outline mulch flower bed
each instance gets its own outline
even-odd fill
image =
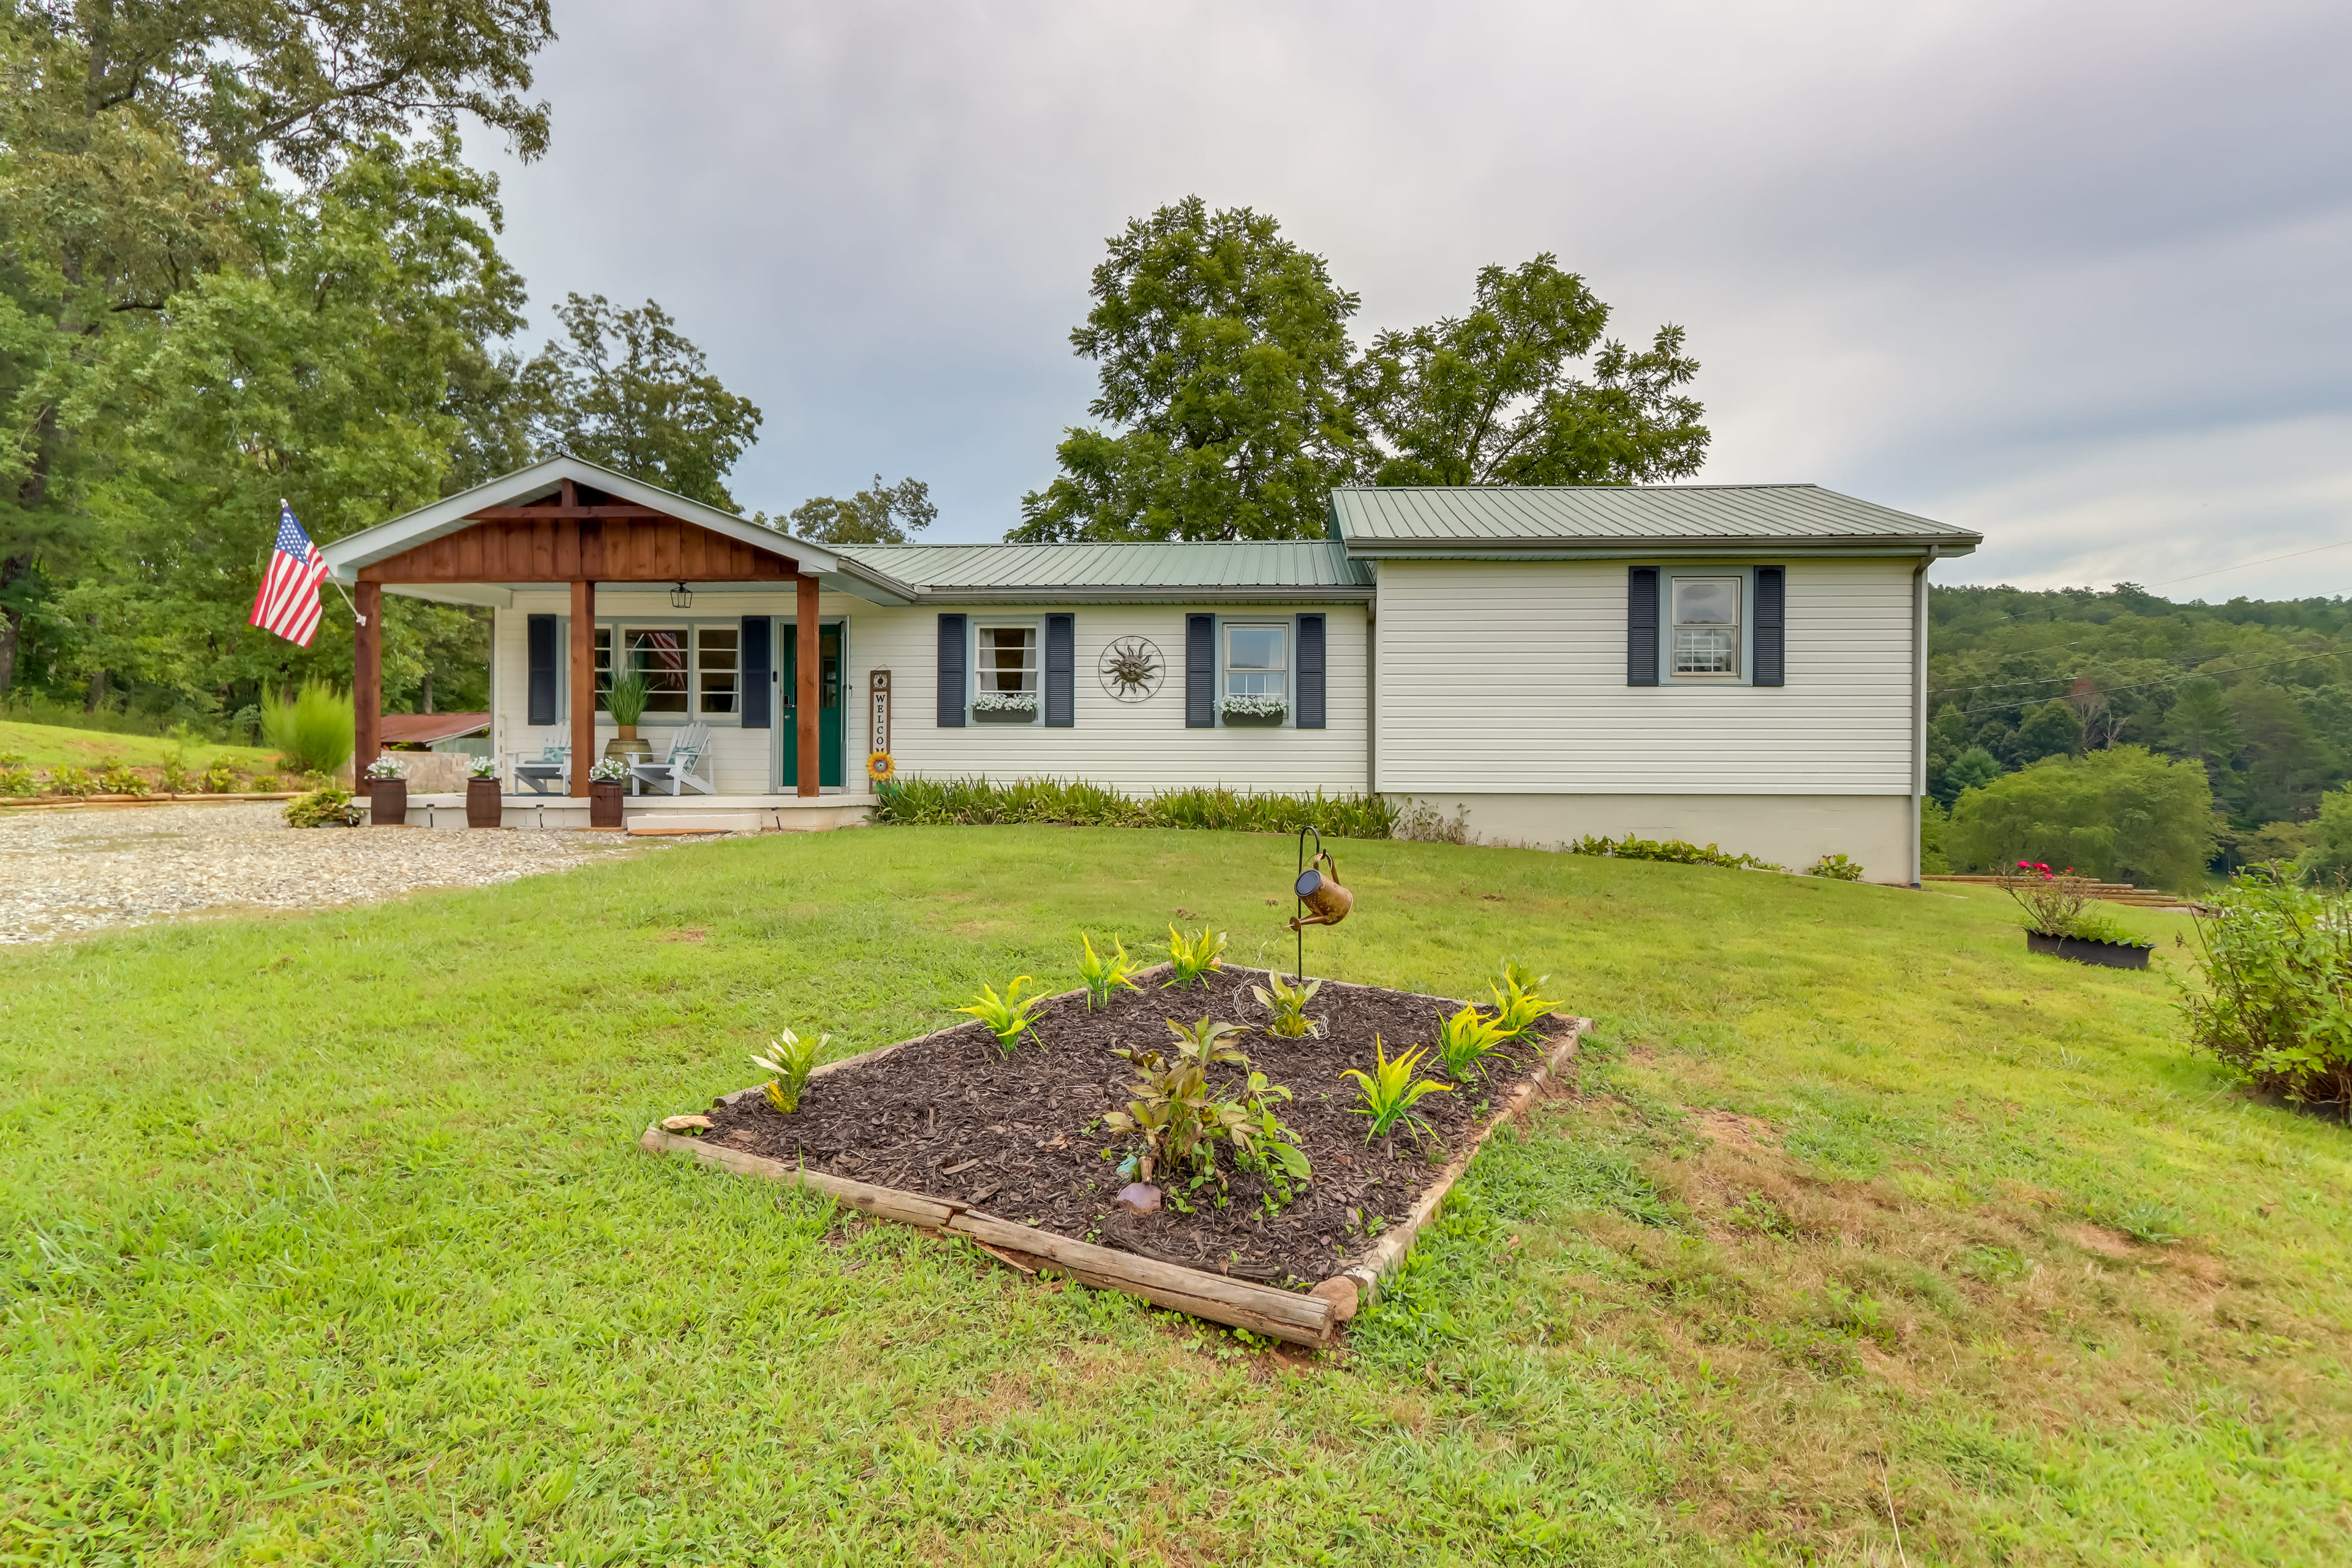
[[[1088,1012],[1082,994],[1057,999],[1038,1014],[1034,1030],[1008,1056],[978,1021],[840,1064],[812,1078],[794,1114],[780,1114],[756,1088],[725,1097],[713,1106],[704,1142],[877,1187],[921,1194],[1012,1222],[1168,1263],[1297,1290],[1338,1273],[1377,1236],[1407,1217],[1418,1198],[1574,1027],[1569,1019],[1548,1019],[1535,1034],[1486,1058],[1486,1076],[1423,1098],[1416,1108],[1431,1130],[1370,1142],[1347,1068],[1373,1069],[1376,1035],[1391,1058],[1435,1040],[1439,1014],[1460,1006],[1432,996],[1327,981],[1307,1010],[1322,1035],[1287,1039],[1255,1032],[1236,1041],[1254,1067],[1295,1096],[1278,1110],[1313,1165],[1312,1179],[1286,1205],[1270,1202],[1265,1184],[1219,1151],[1225,1179],[1189,1188],[1181,1173],[1160,1172],[1155,1180],[1171,1200],[1156,1214],[1137,1217],[1112,1202],[1128,1180],[1116,1166],[1138,1141],[1104,1130],[1103,1114],[1127,1105],[1135,1071],[1118,1051],[1172,1045],[1165,1019],[1190,1025],[1206,1016],[1260,1028],[1269,1015],[1249,994],[1265,974],[1230,969],[1186,990],[1164,989],[1151,974],[1141,993],[1120,990],[1106,1010]],[[1415,1075],[1447,1082],[1433,1054]]]

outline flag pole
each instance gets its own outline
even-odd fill
[[[347,605],[353,615],[356,625],[363,626],[367,625],[367,617],[356,610],[356,605],[348,591],[330,572],[325,579],[336,587],[340,595],[345,598]],[[281,496],[281,511],[290,511],[290,502]]]

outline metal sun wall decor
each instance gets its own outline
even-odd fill
[[[1293,889],[1299,909],[1288,923],[1297,939],[1296,980],[1304,983],[1303,932],[1307,925],[1336,925],[1345,919],[1352,908],[1352,894],[1336,880],[1336,863],[1324,847],[1318,828],[1310,825],[1301,828],[1298,837],[1298,874]],[[1310,862],[1307,853],[1307,838],[1312,833],[1317,849]]]
[[[1136,635],[1117,638],[1106,647],[1098,662],[1098,679],[1108,696],[1123,702],[1140,702],[1150,699],[1159,690],[1166,672],[1166,659],[1152,640]]]

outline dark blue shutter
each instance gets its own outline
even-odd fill
[[[966,616],[943,614],[938,616],[939,629],[937,707],[937,724],[943,729],[966,727]]]
[[[772,728],[772,620],[768,616],[742,616],[740,635],[741,726],[747,728]]]
[[[1659,685],[1659,571],[1654,567],[1630,568],[1628,604],[1627,685],[1636,687],[1654,687]]]
[[[1186,616],[1185,727],[1215,727],[1214,689],[1215,682],[1214,616],[1196,614]]]
[[[533,614],[527,616],[528,682],[527,687],[527,722],[532,726],[549,726],[559,722],[561,643],[557,615]]]
[[[1753,684],[1759,687],[1782,687],[1785,683],[1785,585],[1783,566],[1759,566],[1755,571]]]
[[[1044,725],[1051,727],[1074,727],[1074,616],[1067,614],[1055,614],[1045,616],[1044,681]]]
[[[1297,649],[1296,677],[1297,697],[1296,727],[1302,729],[1325,729],[1327,700],[1326,616],[1320,613],[1297,616]]]

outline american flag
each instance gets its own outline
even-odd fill
[[[281,514],[273,553],[257,591],[249,622],[307,648],[322,616],[319,587],[330,569],[321,553],[303,531],[287,501],[281,499]]]

